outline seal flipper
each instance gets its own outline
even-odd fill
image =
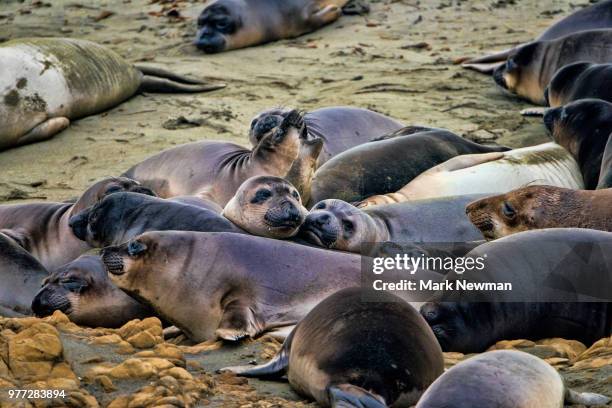
[[[333,22],[339,18],[342,14],[342,9],[335,5],[331,4],[327,5],[309,16],[309,22],[315,26],[321,26],[329,24]]]
[[[549,108],[545,107],[540,107],[542,108],[529,108],[521,110],[520,113],[522,116],[531,117],[543,117],[546,112]]]
[[[387,406],[383,398],[364,389],[350,384],[339,384],[328,387],[328,392],[331,406],[334,408],[386,408]]]
[[[265,323],[250,307],[239,300],[234,300],[224,307],[223,315],[219,326],[215,332],[218,338],[230,341],[237,341],[247,337],[254,337],[265,329]]]
[[[134,67],[144,74],[142,75],[155,77],[168,79],[175,82],[186,84],[207,84],[202,80],[178,74],[162,68],[140,65],[134,65]]]
[[[464,68],[473,70],[480,73],[487,74],[492,74],[496,69],[505,64],[505,61],[499,61],[501,62],[481,63],[463,63],[461,66]]]
[[[454,157],[443,163],[427,171],[422,174],[426,174],[429,172],[433,173],[445,171],[455,171],[471,167],[492,161],[498,160],[504,157],[504,153],[500,152],[491,152],[493,153],[472,154],[462,155]]]
[[[605,405],[609,403],[611,399],[603,395],[594,393],[584,392],[580,393],[572,390],[566,387],[565,400],[573,404],[581,404],[586,406],[597,405]]]
[[[138,90],[140,92],[163,93],[195,93],[212,91],[226,87],[226,84],[187,84],[178,82],[165,78],[156,77],[156,76],[143,75],[140,86]]]
[[[18,145],[27,144],[36,142],[46,140],[52,137],[69,126],[70,120],[65,117],[53,117],[37,125],[18,139]]]

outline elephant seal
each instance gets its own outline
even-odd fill
[[[544,31],[541,35],[536,38],[536,41],[545,41],[554,40],[581,31],[612,28],[612,0],[603,0],[579,10],[565,17],[554,24]],[[510,56],[514,49],[520,48],[523,44],[516,47],[497,52],[491,55],[465,60],[462,66],[465,68],[472,69],[482,73],[491,73],[505,61]]]
[[[286,38],[292,38],[313,31],[338,19],[342,13],[341,8],[349,2],[347,0],[220,0],[215,0],[208,3],[198,18],[197,24],[198,30],[194,44],[201,50],[207,53],[214,53],[251,46]]]
[[[304,114],[305,129],[310,137],[323,139],[323,149],[317,163],[318,168],[331,158],[351,148],[370,141],[375,138],[398,130],[404,127],[403,124],[391,118],[370,110],[344,106],[321,108]],[[262,138],[277,127],[291,110],[290,108],[272,108],[259,113],[252,121],[250,126],[249,137],[252,146],[256,146]]]
[[[69,227],[69,220],[71,216],[94,204],[106,196],[117,192],[128,191],[143,194],[153,195],[152,191],[142,186],[134,180],[120,177],[121,178],[106,178],[89,187],[75,203],[38,203],[7,205],[0,206],[0,230],[14,239],[29,252],[47,269],[51,271],[75,259],[92,248],[77,238]]]
[[[220,214],[204,208],[160,198],[126,192],[121,192],[110,195],[94,205],[70,217],[69,225],[74,235],[94,248],[101,248],[112,245],[119,245],[147,231],[156,231],[175,230],[179,231],[228,232],[245,233]]]
[[[70,318],[75,324],[93,327],[117,328],[134,319],[141,319],[154,315],[150,309],[127,295],[112,283],[99,256],[84,255],[72,262],[57,269],[46,278],[42,287],[32,301],[32,310],[39,317],[44,317],[52,314],[56,310],[60,310]]]
[[[591,393],[579,393],[565,387],[562,377],[551,365],[536,356],[517,350],[495,350],[471,357],[458,363],[436,379],[423,395],[415,408],[440,408],[447,407],[452,399],[454,408],[492,407],[501,408],[558,408],[564,406],[564,400],[572,404],[595,405],[605,405],[610,399],[602,395]]]
[[[305,219],[308,211],[303,206],[298,192],[292,184],[281,178],[268,176],[257,176],[249,179],[242,184],[234,196],[224,208],[222,215],[239,227],[252,234],[271,238],[282,239],[293,237],[298,231]]]
[[[537,41],[521,46],[510,53],[506,62],[493,71],[493,77],[497,85],[511,93],[539,105],[545,105],[544,91],[555,73],[561,68],[569,64],[582,61],[588,61],[596,63],[605,63],[612,62],[612,30],[603,30],[581,31],[555,40],[547,41]]]
[[[487,239],[491,240],[527,230],[553,228],[585,228],[612,232],[612,209],[610,205],[612,198],[612,189],[594,190],[575,190],[550,186],[530,186],[509,192],[509,193],[481,199],[469,204],[466,209],[468,217]]]
[[[136,67],[128,63],[116,53],[100,45],[86,40],[62,38],[30,38],[7,41],[0,45],[0,58],[4,70],[0,79],[0,115],[3,119],[3,125],[0,131],[0,150],[24,144],[48,139],[67,127],[72,120],[98,113],[117,105],[139,92],[204,92],[221,88],[225,85],[212,85],[152,67]]]
[[[152,189],[161,197],[168,198],[185,195],[194,195],[214,202],[224,208],[244,181],[253,176],[266,175],[283,177],[288,174],[299,155],[301,140],[305,139],[302,115],[294,109],[283,121],[276,131],[263,138],[255,148],[248,150],[236,144],[218,141],[202,141],[183,145],[163,151],[132,167],[123,175],[139,181]]]
[[[554,141],[570,152],[579,165],[587,189],[593,189],[597,186],[600,175],[603,154],[612,129],[612,103],[594,99],[573,101],[567,105],[547,110],[543,119],[545,126]]]
[[[484,269],[465,273],[459,278],[472,282],[511,283],[512,291],[491,291],[440,293],[431,302],[421,306],[421,312],[432,328],[444,351],[468,353],[481,352],[500,340],[516,338],[534,340],[556,337],[579,340],[588,346],[603,337],[612,335],[612,311],[610,307],[612,251],[612,233],[579,228],[557,228],[520,232],[479,246],[467,254],[466,258],[484,258]],[[454,277],[447,275],[447,280]]]
[[[359,203],[360,208],[371,206],[438,197],[472,194],[491,194],[504,192],[521,187],[527,184],[541,184],[578,189],[584,187],[581,173],[573,157],[562,147],[554,143],[546,143],[540,145],[512,150],[504,153],[491,153],[457,156],[424,172],[395,193],[370,197]]]
[[[42,282],[48,275],[48,271],[31,255],[9,236],[0,232],[0,279],[2,283],[0,286],[0,316],[9,317],[18,317],[31,314],[31,302]]]
[[[378,302],[364,301],[364,288],[348,288],[337,292],[318,304],[296,327],[285,341],[280,351],[268,363],[258,366],[229,367],[221,370],[236,373],[241,376],[271,378],[287,374],[290,385],[300,394],[315,400],[323,407],[361,407],[380,408],[391,406],[399,401],[406,406],[414,404],[425,390],[444,370],[444,359],[439,345],[427,324],[413,307],[391,293],[381,292]]]
[[[492,147],[477,144],[443,129],[434,129],[407,127],[391,134],[385,135],[378,140],[363,144],[350,149],[334,157],[316,171],[313,179],[310,203],[315,203],[327,199],[339,199],[349,202],[355,202],[376,194],[384,194],[397,191],[418,175],[436,165],[458,155],[478,153],[505,151],[510,149],[503,147]]]
[[[482,234],[470,222],[465,213],[465,206],[482,195],[472,195],[387,205],[361,209],[340,200],[324,200],[314,205],[300,230],[300,235],[313,244],[327,248],[371,255],[374,244],[385,242],[402,243],[465,242],[483,240]]]
[[[599,181],[596,189],[603,189],[612,188],[612,137],[609,137],[608,141],[605,148],[600,171]]]
[[[609,90],[612,85],[612,64],[598,64],[587,62],[577,62],[577,63],[566,65],[557,71],[544,91],[544,97],[547,105],[551,107],[558,107],[580,99],[600,99],[608,102],[612,102],[612,91]]]

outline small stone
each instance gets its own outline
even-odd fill
[[[109,377],[105,375],[102,375],[95,378],[96,382],[102,387],[105,392],[110,393],[108,392],[113,392],[117,390],[116,386],[114,385],[112,381]]]
[[[161,373],[165,376],[171,376],[177,379],[182,380],[193,380],[193,377],[189,372],[182,368],[178,367],[175,367]]]

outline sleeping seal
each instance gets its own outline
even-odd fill
[[[558,107],[580,99],[600,99],[608,102],[612,102],[612,64],[598,64],[587,62],[579,62],[562,67],[557,71],[545,90],[544,97],[547,105],[551,107]]]
[[[0,78],[0,115],[2,122],[0,133],[0,150],[24,144],[48,139],[67,127],[72,120],[104,111],[126,100],[138,92],[204,92],[221,88],[225,85],[211,85],[156,68],[132,66],[117,54],[105,47],[87,40],[62,38],[31,38],[7,41],[0,45],[0,60],[2,64],[2,74]]]
[[[337,292],[318,304],[296,327],[285,341],[279,353],[267,363],[259,366],[229,367],[221,370],[234,372],[242,376],[272,378],[287,375],[290,385],[300,394],[315,400],[323,407],[356,407],[383,408],[389,406],[406,406],[414,404],[425,390],[444,370],[443,355],[435,337],[426,323],[414,308],[391,293],[381,292],[377,301],[364,301],[364,288],[349,288]]]
[[[546,143],[540,145],[513,150],[503,153],[492,153],[458,156],[428,170],[394,193],[370,197],[359,203],[360,208],[376,205],[402,202],[430,198],[471,194],[492,194],[506,192],[530,184],[542,184],[577,189],[583,188],[584,184],[577,164],[569,152],[555,143]]]

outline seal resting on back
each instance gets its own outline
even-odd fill
[[[559,408],[564,406],[564,400],[571,404],[594,405],[604,405],[611,400],[605,396],[587,392],[579,393],[565,387],[562,377],[552,366],[542,359],[522,351],[510,350],[495,350],[463,360],[436,379],[423,395],[416,406],[416,408],[480,408],[488,407],[503,408]]]
[[[376,301],[363,301],[366,290],[359,288],[349,288],[337,292],[318,304],[296,327],[285,341],[280,351],[268,363],[258,366],[229,367],[221,370],[234,372],[242,376],[269,378],[277,378],[287,374],[290,385],[299,393],[315,400],[323,407],[356,407],[383,408],[389,406],[406,406],[414,404],[423,392],[444,370],[444,359],[439,345],[428,325],[413,307],[391,293],[381,292],[376,294]]]
[[[67,127],[72,120],[104,111],[126,100],[138,92],[204,92],[221,88],[225,85],[211,85],[156,68],[132,66],[117,54],[105,47],[86,40],[62,38],[32,38],[7,41],[0,45],[0,115],[2,122],[0,133],[0,150],[24,144],[48,139]]]
[[[526,230],[552,228],[585,228],[612,232],[612,189],[592,190],[575,190],[550,186],[529,186],[500,195],[484,198],[469,204],[466,209],[468,217],[487,239],[495,239]]]
[[[350,0],[212,0],[205,8],[200,15],[197,22],[198,30],[194,44],[200,49],[207,53],[214,53],[256,45],[281,39],[296,37],[315,30],[334,21],[342,15],[342,7],[347,4]]]

